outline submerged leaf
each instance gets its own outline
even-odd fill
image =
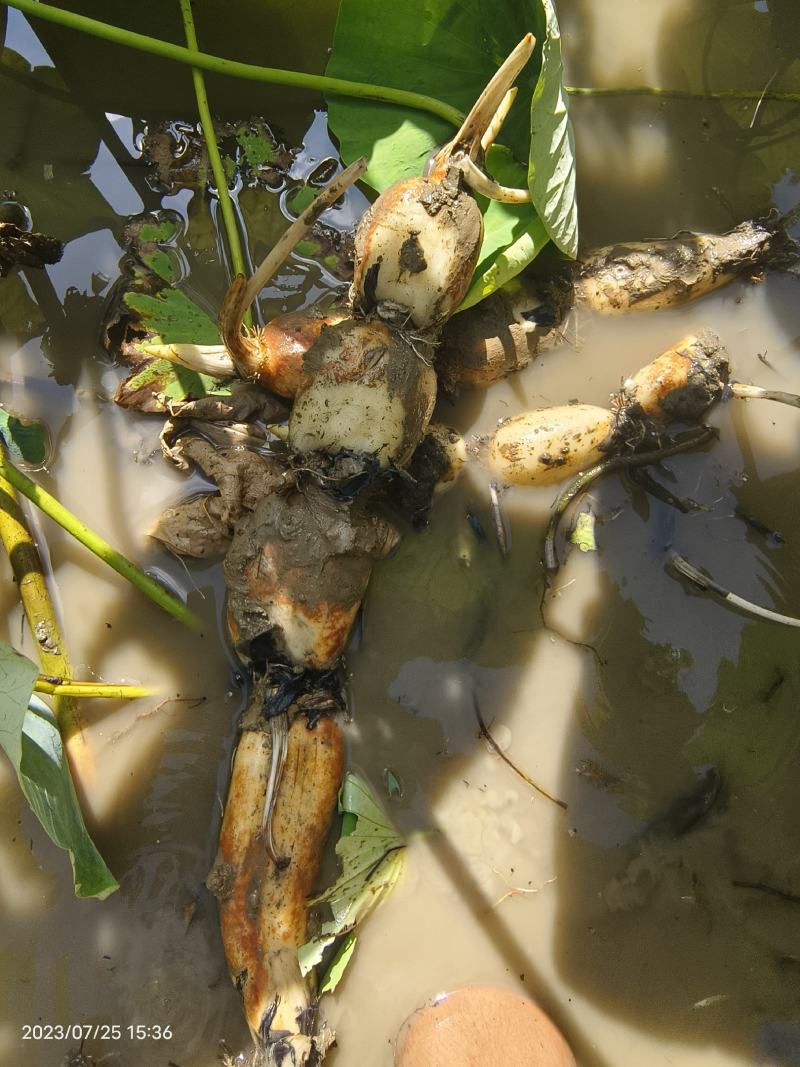
[[[78,802],[56,720],[51,710],[31,693],[38,673],[37,666],[5,643],[0,643],[0,743],[14,766],[21,787],[34,813],[53,842],[68,852],[72,866],[75,892],[77,896],[103,899],[119,887],[87,832]]]
[[[114,400],[121,406],[147,413],[171,413],[171,404],[213,396],[230,396],[230,389],[214,379],[163,359],[152,359],[139,367],[118,386]]]
[[[306,974],[321,961],[325,950],[340,938],[351,933],[356,924],[363,920],[398,879],[403,865],[404,840],[384,814],[367,784],[355,774],[347,773],[340,792],[339,809],[344,816],[341,836],[335,848],[341,864],[341,875],[330,888],[312,900],[312,904],[326,903],[330,906],[333,919],[322,923],[319,936],[299,949],[298,956],[302,973]],[[356,940],[347,938],[337,952],[323,981],[332,989],[338,983],[353,951]]]
[[[578,238],[577,208],[575,196],[575,152],[573,131],[569,120],[566,95],[563,88],[560,32],[552,0],[541,0],[545,13],[547,29],[542,51],[541,70],[531,102],[531,134],[528,182],[532,200],[552,241],[559,249],[572,258],[576,257]]]
[[[171,344],[175,343],[216,344],[220,342],[219,330],[215,322],[196,304],[180,290],[165,288],[154,297],[144,293],[128,292],[124,299],[127,306],[139,316],[141,323],[151,335],[149,343]]]
[[[18,418],[0,407],[0,436],[13,457],[31,466],[38,467],[44,463],[47,451],[47,440],[45,428],[42,423]]]

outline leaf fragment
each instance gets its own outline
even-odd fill
[[[12,457],[32,467],[40,467],[45,461],[48,449],[48,440],[45,427],[41,422],[24,419],[11,414],[0,406],[0,435]]]
[[[333,918],[322,923],[319,935],[298,950],[301,971],[304,975],[321,962],[326,949],[338,942],[337,950],[323,981],[331,991],[339,981],[355,947],[355,938],[350,936],[355,926],[365,918],[397,881],[403,868],[405,841],[388,819],[366,782],[354,773],[347,772],[339,795],[339,810],[343,817],[342,833],[335,849],[341,865],[341,874],[329,889],[310,901],[311,904],[329,904]]]
[[[577,547],[584,553],[598,550],[595,535],[595,517],[592,511],[583,511],[578,515],[573,529],[569,537],[570,542]]]
[[[569,257],[576,258],[578,242],[578,225],[575,192],[575,152],[574,137],[568,113],[566,94],[563,87],[563,70],[560,33],[553,0],[540,0],[545,14],[547,30],[542,49],[541,69],[531,101],[531,132],[528,179],[532,202],[554,244]]]
[[[51,710],[38,698],[32,695],[38,667],[6,643],[0,643],[0,744],[13,764],[22,790],[34,813],[53,842],[69,854],[73,872],[74,889],[77,896],[104,899],[118,888],[118,884],[100,855],[85,826],[70,773],[57,722]]]

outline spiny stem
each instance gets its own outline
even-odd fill
[[[712,90],[700,92],[655,86],[617,87],[589,87],[564,85],[565,92],[570,95],[593,97],[649,96],[668,98],[707,101],[710,100],[724,100],[800,102],[800,93],[788,91],[770,91],[766,92],[751,90]]]
[[[198,629],[200,625],[198,617],[181,601],[160,584],[142,571],[81,521],[57,500],[15,467],[10,461],[4,450],[0,450],[0,476],[4,477],[20,492],[77,540],[159,606],[188,627]],[[46,670],[45,673],[61,673]]]
[[[157,691],[150,687],[121,684],[113,684],[89,682],[79,682],[68,679],[61,681],[48,677],[39,676],[34,685],[34,692],[60,697],[122,699],[134,699],[156,695]]]
[[[245,265],[237,223],[208,102],[203,74],[197,66],[192,66],[193,82],[201,125],[227,237],[233,275],[245,273]],[[198,53],[198,43],[191,5],[191,0],[179,0],[187,44],[192,53]]]
[[[0,538],[8,554],[25,613],[37,650],[38,657],[43,673],[57,679],[68,678],[72,672],[65,643],[48,589],[40,556],[13,488],[9,481],[0,476]],[[63,693],[57,693],[53,709],[72,764],[84,783],[91,772],[91,761],[82,731],[82,724],[74,694]]]
[[[238,62],[188,48],[125,29],[35,0],[0,0],[4,5],[21,11],[30,17],[39,18],[114,43],[210,71],[243,79],[356,98],[376,100],[426,111],[458,127],[463,119],[463,114],[448,104],[423,94],[394,88]]]

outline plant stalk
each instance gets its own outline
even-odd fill
[[[725,89],[700,92],[655,86],[617,87],[593,87],[564,85],[564,90],[568,95],[594,97],[651,96],[666,98],[694,100],[723,100],[800,102],[800,93],[788,91],[766,91]]]
[[[245,265],[238,227],[208,102],[203,73],[197,66],[192,66],[192,76],[201,127],[207,150],[229,248],[233,276],[245,273]],[[193,52],[198,53],[198,43],[191,5],[191,0],[179,0],[187,44]]]
[[[717,431],[710,427],[702,427],[690,432],[666,447],[642,452],[611,456],[579,473],[561,489],[553,505],[546,530],[544,545],[544,563],[547,574],[551,576],[557,572],[559,566],[555,545],[555,538],[561,519],[569,506],[589,485],[600,477],[613,471],[649,465],[707,443],[716,438]]]
[[[0,475],[13,485],[15,489],[26,497],[72,536],[164,610],[190,628],[199,630],[200,622],[197,616],[181,601],[159,583],[145,573],[82,522],[56,499],[36,484],[12,464],[4,450],[0,450]],[[61,673],[45,669],[45,674]]]
[[[42,672],[57,679],[70,678],[71,668],[66,647],[47,586],[41,559],[11,482],[0,475],[0,538],[8,554],[14,576],[19,588],[20,599],[35,643]],[[54,692],[54,711],[72,766],[84,785],[92,772],[92,761],[82,730],[83,725],[75,695],[63,692]]]
[[[433,114],[458,127],[463,120],[463,114],[452,106],[423,94],[394,88],[305,73],[266,67],[226,59],[128,30],[35,0],[0,0],[3,5],[17,9],[28,15],[117,44],[210,71],[243,79],[356,98],[375,100],[396,105],[410,107]]]
[[[51,695],[57,698],[67,697],[119,699],[134,699],[156,695],[157,691],[151,687],[89,682],[79,682],[68,679],[64,681],[54,681],[53,678],[39,676],[34,685],[34,692]]]

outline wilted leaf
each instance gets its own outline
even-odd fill
[[[0,407],[0,435],[14,458],[34,467],[40,466],[44,463],[47,452],[47,438],[45,429],[42,423],[18,418]]]
[[[171,413],[172,403],[199,399],[209,396],[230,396],[230,389],[215,379],[162,359],[151,359],[142,364],[117,387],[114,399],[121,406],[146,413]]]
[[[342,834],[336,846],[336,852],[341,864],[341,873],[335,884],[311,902],[315,904],[326,903],[331,907],[333,919],[322,923],[319,936],[298,950],[301,971],[304,975],[321,962],[325,950],[340,938],[351,933],[395,883],[401,872],[405,842],[380,808],[367,784],[355,774],[347,773],[339,796],[339,810],[343,815]],[[349,946],[346,941],[337,952],[324,981],[335,976],[332,988],[337,984],[354,948],[354,938]]]
[[[553,0],[540,0],[545,13],[547,28],[543,45],[541,69],[531,103],[531,134],[528,181],[534,207],[538,212],[550,237],[559,249],[572,258],[576,257],[578,240],[577,207],[575,197],[575,160],[574,137],[568,114],[566,94],[563,90],[561,40]]]
[[[5,643],[0,644],[0,743],[14,766],[22,790],[34,813],[54,843],[68,852],[73,870],[74,887],[77,896],[103,899],[119,887],[87,832],[72,782],[57,723],[50,709],[31,693],[39,670],[34,664]]]

